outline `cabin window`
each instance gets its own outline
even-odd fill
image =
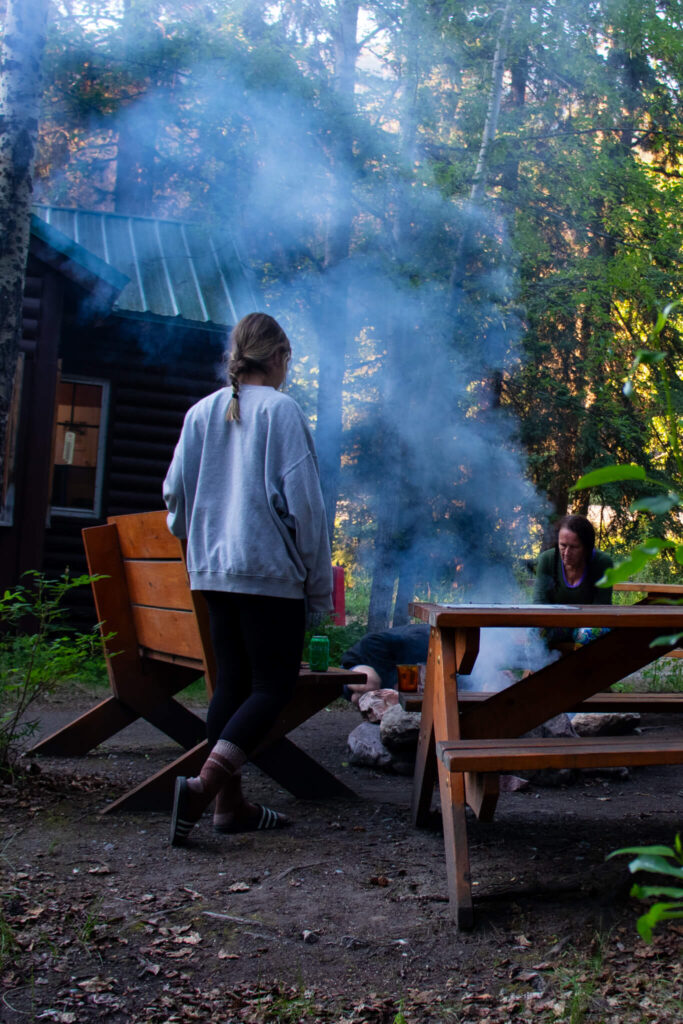
[[[62,376],[58,382],[57,393],[51,512],[58,514],[81,516],[99,516],[101,512],[101,498],[104,463],[109,384],[105,381],[76,377]]]

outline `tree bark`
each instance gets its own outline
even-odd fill
[[[324,276],[326,282],[332,275],[334,283],[324,288],[319,327],[320,344],[316,439],[329,536],[332,542],[339,490],[342,438],[342,393],[349,322],[348,299],[348,286],[343,277],[343,263],[349,257],[353,217],[352,178],[348,170],[353,160],[353,132],[352,121],[355,103],[355,84],[358,49],[356,41],[359,5],[357,0],[340,0],[338,22],[333,36],[335,59],[334,81],[340,107],[340,123],[330,153],[332,184],[332,210],[325,243]]]
[[[489,166],[489,157],[490,149],[496,135],[502,98],[503,78],[513,12],[513,0],[507,0],[497,39],[492,65],[491,76],[492,84],[474,177],[469,198],[472,205],[476,206],[481,205],[485,197]],[[450,282],[451,307],[455,308],[458,295],[466,274],[469,250],[472,243],[472,219],[468,218],[461,236],[454,261]]]
[[[22,331],[22,299],[30,235],[30,223],[33,186],[32,181],[38,130],[39,104],[42,89],[41,64],[45,44],[48,0],[7,0],[0,64],[0,223],[2,230],[0,237],[0,482],[3,478],[7,421]]]

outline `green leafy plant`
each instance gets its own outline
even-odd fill
[[[69,628],[65,621],[64,597],[73,589],[89,584],[98,577],[83,575],[72,578],[67,570],[59,579],[51,579],[36,571],[30,571],[22,577],[23,582],[11,590],[6,590],[0,600],[0,772],[14,773],[18,743],[36,730],[37,722],[26,717],[28,710],[38,699],[51,693],[61,681],[76,676],[82,667],[91,663],[100,649],[99,635],[94,632],[84,634]]]
[[[634,395],[636,375],[641,367],[651,367],[658,383],[658,393],[661,398],[660,418],[663,426],[663,443],[668,452],[672,469],[669,480],[659,480],[648,474],[643,467],[635,464],[607,465],[583,475],[571,490],[578,491],[613,483],[638,481],[652,486],[656,492],[632,502],[630,510],[635,513],[644,512],[656,516],[661,516],[683,507],[683,445],[682,441],[683,419],[675,409],[673,381],[678,378],[676,365],[672,365],[672,355],[663,344],[662,333],[676,309],[683,304],[682,299],[668,305],[658,316],[654,326],[648,337],[649,348],[638,349],[623,389],[625,395],[630,398]],[[672,552],[676,562],[683,567],[683,543],[651,535],[632,548],[628,555],[605,573],[598,586],[610,586],[631,579],[665,551]],[[653,641],[653,645],[670,645],[683,637],[682,632],[670,636],[662,636]]]
[[[636,858],[629,863],[630,872],[644,871],[665,876],[675,879],[681,884],[633,885],[630,894],[636,898],[645,900],[657,897],[669,897],[666,901],[659,900],[650,907],[648,911],[638,918],[637,929],[642,938],[648,943],[652,941],[653,931],[660,921],[683,918],[683,846],[679,832],[675,838],[673,847],[656,845],[644,847],[632,847],[622,848],[610,853],[606,859],[623,854],[635,854]]]

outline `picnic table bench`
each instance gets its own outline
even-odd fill
[[[683,763],[683,735],[670,739],[654,733],[646,737],[616,736],[594,738],[530,738],[523,735],[561,712],[583,707],[609,705],[611,697],[631,699],[633,706],[646,706],[654,695],[598,693],[667,652],[673,645],[651,648],[652,639],[683,628],[683,605],[639,604],[630,606],[446,605],[416,603],[410,606],[411,615],[430,624],[430,640],[414,783],[412,813],[415,825],[427,825],[435,782],[439,782],[450,908],[456,924],[465,929],[474,924],[466,815],[467,804],[482,821],[492,819],[498,797],[498,772],[553,767],[597,767]],[[496,692],[474,694],[458,693],[458,675],[471,674],[479,649],[480,627],[574,627],[579,625],[609,627],[610,632]],[[675,695],[666,695],[658,710],[680,710],[680,703]]]
[[[179,744],[187,752],[106,807],[103,813],[119,810],[170,810],[176,776],[197,774],[208,753],[204,720],[177,700],[174,696],[203,675],[209,699],[213,691],[216,671],[209,629],[208,610],[201,594],[189,588],[182,543],[167,530],[165,510],[109,518],[105,525],[86,528],[82,533],[90,574],[95,577],[92,587],[107,663],[111,695],[33,747],[31,753],[80,757],[142,717]],[[345,683],[363,681],[359,674],[333,668],[320,674],[302,666],[292,700],[250,760],[298,798],[357,795],[288,738],[287,734],[340,696]],[[263,642],[268,643],[268,623],[263,624]]]

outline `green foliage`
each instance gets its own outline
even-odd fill
[[[642,466],[631,464],[619,464],[607,465],[583,475],[571,490],[580,491],[618,482],[622,483],[637,480],[657,489],[660,493],[648,495],[632,502],[630,508],[632,513],[644,513],[654,517],[662,517],[683,507],[683,457],[681,451],[681,431],[683,424],[674,400],[675,384],[678,380],[679,366],[678,354],[674,342],[665,343],[665,330],[682,302],[678,301],[668,305],[658,316],[654,326],[648,337],[649,348],[637,350],[623,391],[629,398],[636,395],[635,383],[640,367],[655,367],[658,377],[658,407],[653,414],[663,425],[661,440],[669,471],[668,478],[660,479],[647,472]],[[650,535],[630,551],[627,556],[606,573],[599,585],[608,586],[629,580],[665,552],[672,552],[677,565],[683,565],[683,543]],[[675,638],[659,638],[655,643],[666,644]]]
[[[635,854],[636,858],[629,863],[629,872],[634,873],[641,871],[662,875],[681,884],[632,885],[631,895],[639,899],[648,900],[658,897],[667,897],[665,901],[659,900],[650,907],[648,911],[638,918],[637,929],[644,941],[651,943],[654,929],[663,921],[683,918],[683,846],[679,832],[675,838],[673,847],[655,845],[646,847],[630,847],[618,849],[609,854],[607,859],[622,854]]]
[[[18,744],[35,731],[37,723],[26,717],[29,709],[37,700],[53,692],[60,683],[85,671],[92,674],[95,665],[103,663],[98,633],[81,634],[65,626],[64,598],[73,589],[90,584],[96,577],[84,575],[72,579],[67,570],[60,579],[50,579],[37,571],[24,574],[25,582],[5,592],[0,601],[0,772],[13,772]]]

